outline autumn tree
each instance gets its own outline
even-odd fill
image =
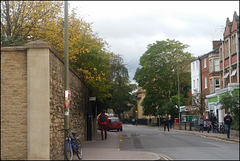
[[[169,107],[168,104],[173,96],[178,95],[178,82],[177,75],[179,72],[180,93],[183,98],[188,97],[187,94],[191,87],[190,76],[190,63],[193,59],[190,53],[184,51],[188,46],[177,41],[168,39],[165,41],[157,41],[155,43],[148,45],[147,51],[141,56],[140,61],[140,68],[138,68],[135,74],[134,78],[141,87],[146,90],[146,96],[143,101],[142,104],[145,115],[161,115],[167,112]]]
[[[115,60],[122,58],[107,50],[108,46],[107,42],[106,42],[95,33],[92,30],[91,24],[77,17],[76,8],[73,8],[68,17],[69,47],[69,60],[71,67],[82,75],[86,84],[91,91],[93,96],[97,97],[99,102],[106,107],[110,107],[107,105],[112,100],[114,100],[116,95],[113,95],[115,89],[112,91],[114,84],[116,88],[116,74],[122,78],[124,83],[128,82],[127,70],[120,60],[120,64],[116,64]],[[63,1],[1,1],[1,46],[11,46],[22,45],[28,41],[41,40],[50,44],[58,53],[64,59],[64,30],[63,5]],[[124,106],[120,107],[125,109]],[[126,100],[121,102],[127,102]]]
[[[21,45],[25,42],[35,40],[40,31],[42,31],[43,24],[50,24],[60,15],[62,7],[62,1],[1,1],[1,46],[6,46]]]

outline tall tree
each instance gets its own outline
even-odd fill
[[[168,39],[165,41],[157,41],[155,43],[148,45],[147,51],[144,53],[140,59],[140,64],[141,68],[138,68],[135,74],[134,78],[138,84],[146,90],[146,96],[143,101],[142,104],[144,108],[144,115],[156,115],[156,112],[161,115],[167,112],[167,105],[171,98],[172,97],[178,94],[178,86],[177,75],[179,72],[180,78],[180,94],[187,97],[187,93],[190,88],[190,63],[193,59],[190,53],[184,51],[188,46],[177,41]]]
[[[129,78],[128,71],[124,64],[123,63],[123,59],[118,55],[114,55],[113,59],[111,60],[112,72],[112,78],[113,82],[112,91],[112,98],[110,101],[110,106],[119,117],[124,111],[129,111],[131,107],[133,107],[135,104],[135,97],[133,93],[132,92],[136,89],[136,85],[132,84],[130,84]]]

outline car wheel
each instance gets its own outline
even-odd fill
[[[122,131],[122,128],[119,130]]]

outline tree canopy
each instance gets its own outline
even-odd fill
[[[185,98],[188,98],[187,93],[191,87],[190,76],[190,63],[193,59],[190,53],[184,51],[188,46],[178,41],[174,40],[167,39],[166,41],[157,41],[155,43],[148,45],[147,51],[141,56],[140,61],[140,65],[141,67],[137,69],[134,78],[141,87],[146,90],[146,96],[142,103],[145,116],[146,115],[161,115],[170,111],[169,102],[171,102],[172,97],[178,95],[178,80],[177,73],[179,73],[179,77],[181,100],[181,105],[185,104]]]
[[[129,94],[133,88],[129,82],[128,71],[124,64],[122,59],[120,56],[108,51],[108,45],[105,41],[92,31],[91,23],[88,23],[81,18],[76,12],[76,8],[73,8],[69,15],[68,20],[69,44],[69,61],[72,68],[84,77],[84,81],[92,93],[92,96],[95,96],[102,106],[98,108],[114,108],[118,112],[122,112],[122,109],[127,109],[128,105],[131,101]],[[63,58],[64,56],[64,29],[63,6],[63,1],[1,1],[1,47],[22,45],[27,42],[37,40],[41,40],[50,44],[53,48],[57,50],[59,55]],[[121,106],[115,106],[121,101]],[[121,93],[117,92],[121,88],[122,88]]]

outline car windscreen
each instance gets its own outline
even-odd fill
[[[109,119],[109,122],[120,122],[120,120],[118,119]]]

